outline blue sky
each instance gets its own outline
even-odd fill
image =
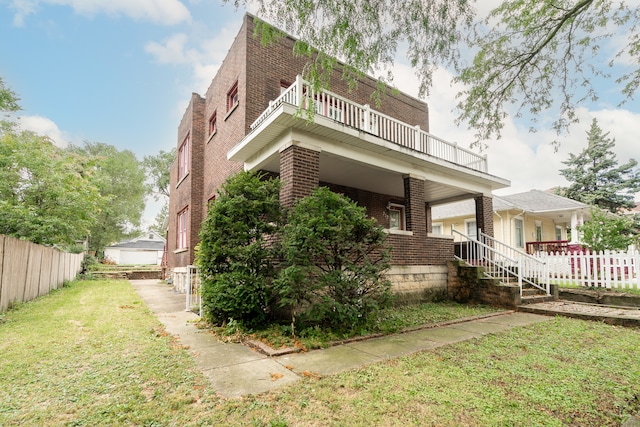
[[[20,96],[22,127],[50,135],[60,146],[70,142],[79,145],[85,140],[108,143],[122,149],[131,149],[139,158],[172,148],[176,143],[176,129],[192,92],[204,93],[240,27],[244,11],[216,0],[0,0],[0,75],[8,86]],[[616,152],[621,162],[633,157],[640,161],[640,102],[634,101],[621,108],[616,107],[619,97],[610,96],[605,89],[600,101],[579,109],[581,123],[573,127],[569,136],[561,138],[561,149],[556,153],[550,143],[558,137],[546,129],[531,135],[527,124],[507,120],[502,141],[490,141],[487,151],[491,173],[511,180],[512,187],[498,193],[506,194],[567,184],[558,172],[569,153],[578,153],[586,144],[585,132],[594,116],[598,119],[602,128],[617,139]],[[451,84],[451,74],[444,69],[436,73],[434,87],[428,99],[431,116],[431,133],[464,146],[473,140],[473,132],[453,125],[456,87]],[[401,90],[417,96],[417,81],[411,70],[401,60],[395,68],[396,82]],[[496,4],[497,0],[481,2],[481,14]],[[157,207],[151,203],[146,217],[152,218]]]

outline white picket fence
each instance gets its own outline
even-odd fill
[[[640,279],[638,272],[640,265],[640,255],[639,251],[619,252],[614,251],[592,252],[586,251],[582,253],[538,253],[533,256],[547,264],[551,282],[561,285],[567,285],[587,287],[597,287],[609,289],[640,289]]]

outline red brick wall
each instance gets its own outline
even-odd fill
[[[226,153],[249,133],[251,123],[267,108],[269,102],[280,95],[281,82],[294,83],[296,75],[301,74],[308,61],[307,57],[294,57],[292,52],[294,40],[285,36],[273,44],[264,48],[258,38],[253,37],[255,27],[252,16],[246,14],[243,24],[222,64],[213,79],[203,99],[194,93],[178,129],[177,148],[187,135],[191,134],[191,166],[189,175],[181,182],[177,183],[177,165],[173,165],[171,171],[171,195],[169,217],[168,268],[186,265],[193,262],[193,249],[197,243],[200,224],[206,216],[207,201],[217,194],[217,190],[226,178],[242,170],[243,164],[226,160]],[[381,106],[372,105],[372,108],[428,131],[428,106],[409,95],[394,94],[383,97]],[[376,81],[367,77],[359,83],[357,90],[350,92],[345,81],[341,81],[341,70],[337,68],[331,81],[331,91],[363,104],[373,104],[370,97],[376,87]],[[188,206],[190,211],[189,251],[175,254],[177,213]],[[238,85],[239,105],[227,112],[227,94],[236,81]],[[387,199],[382,202],[371,196],[370,204],[375,215],[383,220]],[[209,133],[209,119],[215,111],[217,127],[215,134]]]
[[[311,194],[316,187],[317,189],[319,182],[319,152],[298,146],[293,145],[280,152],[280,177],[282,185],[280,193],[280,202],[283,207],[288,208],[293,207],[295,201]]]
[[[476,213],[476,223],[478,228],[482,230],[482,232],[490,236],[494,237],[493,212],[492,197],[480,196],[475,197]]]
[[[202,194],[203,179],[202,170],[202,158],[201,154],[203,134],[202,120],[204,109],[204,99],[194,93],[178,128],[177,148],[178,150],[188,136],[190,140],[190,156],[189,173],[178,183],[178,168],[177,161],[174,161],[171,167],[170,180],[169,229],[167,247],[167,261],[170,268],[179,265],[187,265],[193,262],[193,249],[197,241],[197,229],[191,228],[189,235],[189,250],[175,253],[177,245],[177,236],[176,229],[178,213],[187,208],[189,209],[189,223],[200,223],[202,217],[201,212],[201,202],[199,198],[193,199],[192,194]]]

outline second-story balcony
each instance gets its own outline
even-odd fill
[[[381,194],[402,196],[404,192],[402,177],[409,174],[422,177],[425,181],[425,202],[441,203],[482,194],[490,194],[493,190],[509,186],[508,180],[488,174],[487,157],[437,137],[415,126],[402,121],[328,91],[314,92],[311,85],[298,76],[294,84],[283,90],[280,96],[273,100],[251,125],[248,134],[226,154],[228,159],[243,162],[246,170],[261,170],[279,173],[278,151],[288,144],[302,144],[320,151],[320,181],[358,188]]]
[[[268,107],[250,126],[251,130],[255,129],[262,123],[283,103],[298,107],[298,113],[306,118],[309,106],[312,106],[312,113],[329,118],[348,127],[356,129],[378,137],[384,140],[448,162],[482,172],[487,172],[487,156],[479,154],[460,146],[437,137],[423,130],[418,126],[413,126],[374,110],[368,105],[361,105],[328,91],[314,93],[310,84],[298,76],[295,83],[289,87],[276,99],[269,103]]]

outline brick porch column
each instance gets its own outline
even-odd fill
[[[424,190],[425,184],[424,179],[418,176],[412,175],[403,175],[404,185],[405,209],[406,225],[406,229],[413,232],[414,240],[420,241],[424,241],[427,235],[427,222],[425,200],[425,194]]]
[[[285,208],[291,208],[298,199],[310,195],[319,184],[319,160],[320,150],[314,147],[304,146],[294,142],[292,144],[285,147],[280,151],[280,177],[282,184],[280,192],[280,203]]]
[[[474,198],[475,202],[476,212],[476,224],[477,228],[482,230],[482,232],[494,238],[493,210],[492,198],[482,195]]]

